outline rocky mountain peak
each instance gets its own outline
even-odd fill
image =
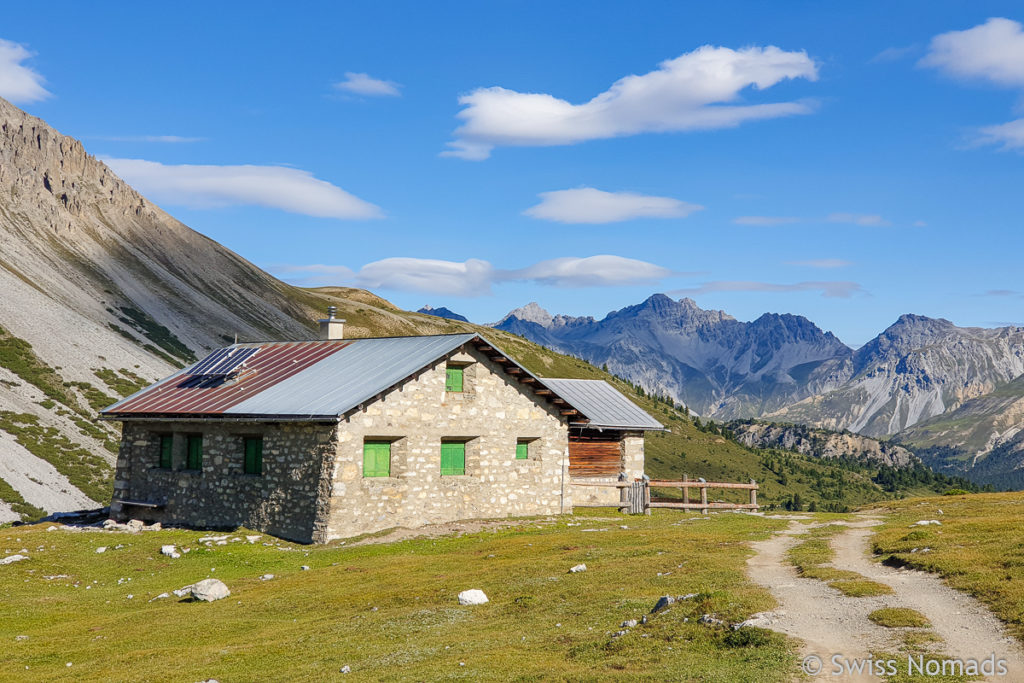
[[[531,302],[523,306],[515,309],[509,312],[497,325],[500,325],[505,322],[515,318],[521,321],[534,323],[546,328],[551,326],[554,320],[553,316],[536,302]]]

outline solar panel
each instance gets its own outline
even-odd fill
[[[215,376],[221,377],[229,375],[237,369],[247,360],[253,356],[260,348],[232,348],[222,349],[213,353],[188,371],[188,375],[208,377]]]

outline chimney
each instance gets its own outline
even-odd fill
[[[324,340],[334,340],[343,339],[343,330],[345,319],[335,318],[337,310],[336,306],[329,306],[327,310],[327,318],[319,320],[319,339]]]

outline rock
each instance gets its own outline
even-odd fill
[[[304,571],[310,570],[310,567],[307,565],[303,565],[299,568]]]
[[[15,637],[15,641],[21,641],[29,639],[29,635],[19,635]]]
[[[262,537],[259,535],[248,535],[245,537],[248,543],[253,544],[257,542]]]
[[[677,601],[682,601],[689,600],[695,598],[700,594],[697,593],[691,593],[681,596],[677,596]]]
[[[161,599],[165,599],[170,597],[170,593],[165,592],[156,596],[149,600],[149,602],[150,602]],[[177,591],[174,592],[177,593]]]
[[[642,615],[640,621],[641,624],[646,624],[648,620],[646,615]]]
[[[676,602],[676,598],[666,595],[659,598],[659,599],[654,607],[651,611],[652,614],[660,612],[666,609],[670,606]]]
[[[47,532],[57,530],[58,528],[57,526],[53,525],[49,526],[46,529]]]
[[[27,555],[15,554],[4,558],[0,560],[0,565],[6,565],[25,560],[29,559]]]
[[[134,595],[132,594],[127,594],[126,597],[126,599],[133,599]]]
[[[95,553],[100,554],[104,553],[107,549],[107,547],[103,546],[99,547],[97,547]]]
[[[774,614],[766,612],[755,614],[743,622],[731,624],[732,630],[739,630],[740,628],[749,627],[768,628],[774,621]]]
[[[722,620],[713,617],[709,614],[705,614],[700,617],[699,622],[706,625],[720,625],[724,623]]]
[[[144,528],[145,531],[158,531],[162,530],[162,525],[160,522],[156,522]]]
[[[340,673],[347,674],[351,672],[351,668],[349,665],[345,665],[340,669]]]
[[[194,585],[189,585],[185,586],[180,589],[174,590],[172,592],[175,596],[183,598],[191,594],[191,591]]]
[[[917,522],[910,526],[918,526],[939,525],[943,524],[937,520],[921,520]]]
[[[210,602],[225,598],[230,595],[230,591],[226,585],[221,581],[217,579],[204,579],[191,586],[191,594],[194,600]]]
[[[127,522],[126,526],[129,531],[133,532],[137,532],[142,530],[146,525],[140,520],[134,519]]]
[[[633,628],[637,626],[639,622],[635,619],[630,619],[622,622],[621,627],[624,628]]]
[[[264,574],[259,577],[261,581],[268,581],[274,579],[274,575],[272,574]]]
[[[161,547],[161,554],[172,558],[173,559],[177,559],[181,557],[180,553],[178,553],[175,545],[165,545]]]
[[[487,597],[482,590],[476,589],[471,589],[459,593],[458,600],[460,605],[480,605],[489,602]]]
[[[612,637],[615,638],[623,636],[627,634],[627,631],[623,630],[621,630],[612,634]]]
[[[574,566],[569,569],[569,573],[578,573],[587,571],[587,566],[584,564],[579,564]]]

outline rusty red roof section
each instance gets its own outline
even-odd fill
[[[117,406],[117,414],[217,415],[260,392],[293,376],[348,346],[352,342],[324,341],[304,342],[276,343],[260,344],[258,353],[248,360],[236,380],[228,382],[206,382],[202,379],[183,373]]]

